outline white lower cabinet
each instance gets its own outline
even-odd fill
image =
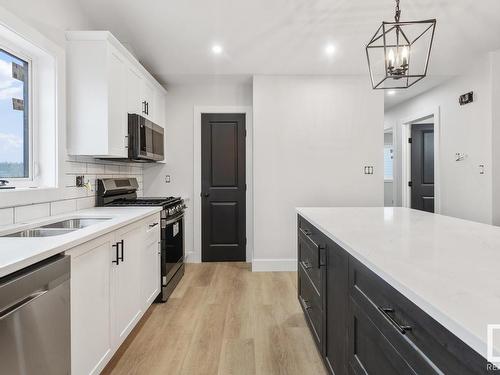
[[[140,284],[141,274],[141,258],[143,251],[143,227],[139,224],[116,232],[116,237],[119,256],[117,266],[113,267],[111,292],[114,333],[115,344],[120,345],[130,332],[141,315],[143,306],[141,302]]]
[[[146,247],[142,257],[142,277],[141,282],[142,306],[148,306],[154,301],[155,297],[159,294],[161,282],[160,277],[160,242],[159,240],[160,220],[151,220],[147,225],[148,229],[147,230],[145,246]]]
[[[83,244],[67,251],[71,258],[71,332],[72,374],[99,374],[154,300],[159,292],[160,279],[159,248],[160,234],[159,229],[160,218],[158,213],[145,219]]]
[[[112,246],[114,235],[107,235],[79,246],[71,250],[71,357],[72,375],[99,373],[111,357],[112,353],[111,322],[111,302],[110,298]]]

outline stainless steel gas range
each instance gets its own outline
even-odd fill
[[[165,302],[169,297],[184,274],[184,211],[186,207],[182,198],[178,197],[137,197],[138,183],[135,178],[109,178],[97,180],[97,206],[115,207],[126,206],[161,206],[161,279],[162,291],[156,299],[157,302]]]

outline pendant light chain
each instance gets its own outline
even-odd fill
[[[395,21],[398,22],[399,22],[400,18],[401,12],[399,4],[400,4],[400,0],[396,0],[395,17]]]

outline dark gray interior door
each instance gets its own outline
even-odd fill
[[[245,114],[202,114],[201,129],[202,184],[201,188],[202,206],[202,261],[246,261],[246,211],[245,140]]]
[[[411,148],[411,207],[417,209],[429,212],[434,212],[434,131],[433,124],[419,124],[417,125],[412,125],[411,136],[412,141]]]

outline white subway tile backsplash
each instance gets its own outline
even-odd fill
[[[76,210],[77,209],[76,200],[72,199],[68,199],[70,200],[64,200],[52,202],[50,204],[50,214],[51,216],[71,212]]]
[[[102,164],[88,163],[87,166],[87,173],[97,175],[106,173],[105,172],[105,166]]]
[[[83,187],[66,187],[63,193],[61,198],[64,199],[73,199],[86,197],[88,196],[87,191],[87,189]]]
[[[78,162],[72,162],[68,161],[67,163],[66,161],[66,173],[69,174],[85,174],[87,171],[87,165],[86,163]]]
[[[104,168],[105,168],[104,171],[105,174],[120,174],[120,167],[119,165],[109,164],[110,165],[105,165]]]
[[[133,177],[137,178],[140,186],[137,194],[142,197],[143,191],[143,166],[139,164],[133,164],[121,163],[93,158],[84,156],[75,156],[67,155],[65,160],[65,175],[61,183],[65,187],[59,200],[42,204],[30,205],[23,205],[11,208],[0,209],[0,225],[6,225],[23,222],[47,216],[60,214],[95,206],[96,182],[97,179],[106,178]],[[76,187],[76,175],[83,175],[86,181],[90,182],[91,188],[90,190],[83,187]]]
[[[5,209],[0,209],[0,226],[13,224],[14,222],[14,209],[12,208],[3,208]]]
[[[91,196],[93,197],[81,198],[76,200],[77,211],[78,210],[80,210],[93,207],[95,206],[95,200],[96,200],[95,196]]]
[[[41,203],[43,204],[38,204],[23,206],[19,206],[14,208],[14,217],[15,223],[20,223],[43,217],[50,216],[50,203]]]

